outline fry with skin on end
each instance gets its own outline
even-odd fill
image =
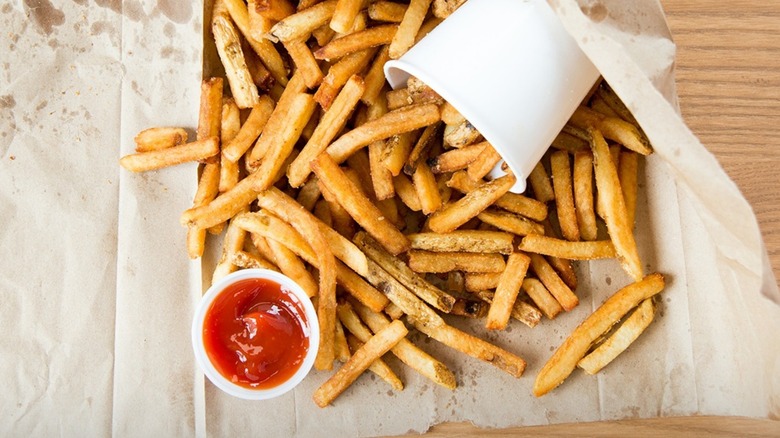
[[[556,351],[543,367],[536,378],[533,389],[534,396],[540,397],[559,385],[568,377],[596,340],[606,332],[629,311],[643,301],[654,296],[663,290],[665,283],[662,275],[654,273],[616,292],[576,328]]]
[[[302,74],[307,87],[311,89],[317,86],[322,82],[324,75],[312,53],[304,39],[295,39],[283,43],[287,51],[296,67]]]
[[[604,137],[617,142],[621,144],[627,148],[643,155],[648,155],[652,153],[652,149],[646,139],[645,140],[636,126],[621,119],[605,116],[587,107],[579,106],[569,121],[579,128],[588,130],[589,132],[594,128],[599,130]]]
[[[395,134],[384,140],[385,144],[381,160],[385,167],[390,171],[391,175],[396,176],[402,173],[403,168],[406,164],[413,145],[419,133],[419,129],[399,134]]]
[[[570,241],[580,241],[580,235],[574,203],[573,187],[569,156],[567,152],[561,151],[556,151],[551,154],[550,160],[557,212],[562,234],[564,238]]]
[[[368,11],[369,18],[376,21],[381,21],[395,23],[400,23],[403,19],[408,5],[397,3],[390,1],[381,0],[379,1],[375,1],[369,4]]]
[[[565,311],[570,311],[579,304],[579,300],[577,297],[550,265],[542,255],[529,253],[531,260],[531,265],[537,276],[548,290],[562,306]]]
[[[406,251],[410,245],[408,239],[393,225],[389,223],[375,205],[350,181],[332,158],[324,152],[311,164],[313,172],[317,175],[319,179],[337,199],[339,204],[349,212],[351,216],[373,236],[392,254],[396,254]]]
[[[505,329],[511,315],[513,308],[527,271],[530,264],[530,258],[524,254],[519,252],[515,252],[510,255],[506,263],[506,267],[500,278],[491,304],[489,309],[485,326],[490,330],[501,330]]]
[[[183,144],[187,142],[188,134],[184,128],[170,127],[153,127],[142,131],[133,138],[136,145],[136,152],[147,152],[164,149]]]
[[[404,133],[436,123],[440,118],[438,107],[432,104],[414,106],[392,111],[378,118],[365,123],[342,136],[328,147],[327,151],[336,162],[340,163],[357,150],[375,141],[384,139],[394,135]]]
[[[330,60],[337,59],[354,52],[368,48],[387,44],[391,42],[398,28],[397,24],[384,24],[365,29],[361,31],[355,32],[334,40],[314,52],[315,58],[321,60]]]
[[[595,374],[607,365],[630,346],[643,332],[649,325],[653,321],[655,308],[652,297],[641,302],[633,313],[625,319],[619,327],[603,342],[595,349],[589,353],[578,362],[577,366],[589,374]]]
[[[479,214],[509,190],[516,183],[516,178],[510,174],[487,183],[468,193],[456,202],[449,204],[429,217],[428,224],[431,230],[441,233],[449,232],[454,230]]]
[[[614,246],[612,242],[608,240],[594,241],[583,241],[573,242],[542,235],[530,234],[524,237],[519,246],[519,250],[572,260],[589,260],[605,258],[614,258],[616,255]]]
[[[220,58],[224,67],[230,88],[237,105],[241,108],[251,108],[259,102],[259,96],[257,88],[247,66],[237,31],[227,13],[215,14],[212,20],[212,31]]]
[[[409,333],[402,321],[396,320],[370,338],[362,347],[355,351],[353,355],[337,372],[315,391],[313,398],[318,407],[324,407],[328,405],[334,400],[370,366],[376,360],[386,353]]]
[[[577,221],[582,240],[591,241],[596,240],[597,236],[597,225],[594,207],[593,184],[593,159],[591,151],[581,151],[574,154],[573,179],[574,197]]]
[[[644,275],[632,229],[628,221],[624,197],[621,189],[617,169],[611,158],[607,144],[599,130],[589,130],[593,139],[592,145],[594,157],[596,183],[599,194],[604,203],[605,220],[610,237],[615,247],[619,259],[624,270],[636,281],[641,280]]]
[[[205,139],[163,149],[126,155],[120,159],[120,165],[126,169],[133,172],[141,172],[159,169],[187,162],[203,160],[216,155],[219,153],[219,143],[217,137],[210,137]]]
[[[542,313],[533,305],[521,299],[516,299],[510,310],[510,316],[515,319],[524,324],[530,328],[534,328],[541,321]],[[488,304],[492,304],[495,292],[487,290],[473,292],[479,299]]]

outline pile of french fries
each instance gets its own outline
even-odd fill
[[[121,158],[121,165],[131,171],[147,171],[189,161],[200,161],[199,185],[192,206],[183,213],[189,257],[201,257],[208,234],[222,236],[222,255],[213,275],[214,281],[238,269],[259,267],[280,271],[298,282],[315,302],[322,334],[315,368],[330,371],[336,362],[344,363],[313,395],[318,406],[327,406],[367,369],[400,391],[404,384],[381,357],[389,352],[433,382],[454,390],[457,378],[451,369],[407,339],[409,326],[446,345],[520,378],[527,364],[520,356],[448,325],[442,314],[484,319],[486,329],[504,330],[512,318],[531,328],[578,306],[577,279],[571,261],[616,257],[635,282],[618,291],[576,329],[540,371],[533,389],[538,397],[560,384],[577,366],[594,374],[629,346],[654,318],[653,296],[664,288],[661,274],[644,275],[633,232],[636,206],[638,156],[652,153],[648,141],[629,112],[606,83],[597,84],[529,177],[528,193],[509,193],[517,178],[511,174],[489,181],[484,179],[502,158],[474,127],[427,85],[411,77],[406,88],[390,91],[383,75],[384,62],[402,55],[464,1],[412,0],[408,3],[354,0],[215,0],[211,21],[213,35],[226,76],[203,80],[196,139],[190,142],[184,128],[148,128],[136,137],[137,152]]]

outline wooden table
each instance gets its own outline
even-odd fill
[[[688,125],[710,151],[715,154],[728,174],[738,185],[756,213],[769,254],[776,279],[780,279],[780,118],[780,0],[662,0],[673,36],[678,48],[676,74],[682,112]],[[477,429],[468,424],[446,424],[434,427],[430,436],[615,436],[637,435],[650,436],[780,436],[780,421],[733,418],[694,417],[625,421],[508,429],[491,431]]]

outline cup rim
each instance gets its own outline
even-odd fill
[[[296,387],[308,374],[313,366],[318,351],[320,332],[316,311],[310,299],[301,286],[285,275],[272,270],[252,268],[233,272],[214,283],[201,298],[194,314],[191,331],[191,339],[196,361],[200,369],[209,380],[222,391],[235,397],[248,400],[266,400],[281,396]],[[239,281],[247,279],[264,279],[274,281],[279,284],[297,298],[302,304],[306,315],[310,333],[309,338],[309,346],[305,358],[296,372],[286,381],[276,387],[265,389],[251,389],[240,386],[230,381],[218,371],[209,358],[203,343],[203,329],[206,313],[217,296],[229,286]]]

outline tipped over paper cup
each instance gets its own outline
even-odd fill
[[[424,82],[445,99],[469,121],[498,152],[518,180],[512,191],[521,192],[525,190],[527,177],[599,77],[599,73],[568,33],[545,0],[469,0],[398,60],[387,61],[384,74],[394,89],[405,86],[409,77],[413,76]],[[503,174],[500,162],[490,175],[494,177]]]

